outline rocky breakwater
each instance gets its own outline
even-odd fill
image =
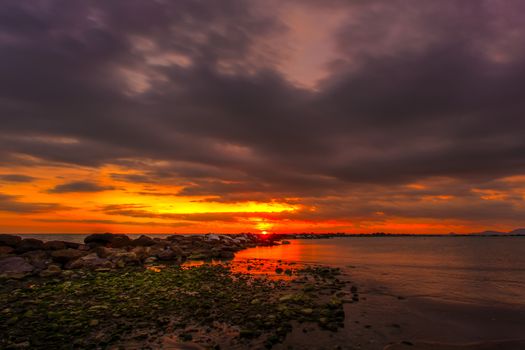
[[[194,235],[172,235],[164,239],[148,237],[144,235],[134,239],[122,234],[103,233],[105,234],[93,234],[85,238],[84,244],[60,241],[47,241],[4,234],[0,235],[0,278],[9,279],[19,279],[30,276],[52,277],[62,275],[72,274],[74,269],[86,269],[100,271],[122,268],[128,265],[141,265],[161,261],[181,263],[188,259],[193,260],[228,259],[234,258],[234,252],[250,247],[275,244],[274,237],[251,234],[220,235],[216,234]]]

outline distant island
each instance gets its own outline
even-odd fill
[[[271,235],[275,237],[279,240],[286,239],[317,239],[343,237],[404,237],[408,236],[417,237],[431,237],[454,236],[493,236],[525,236],[525,228],[519,228],[514,230],[506,232],[489,230],[480,232],[466,233],[456,233],[452,232],[444,234],[425,234],[403,233],[390,233],[386,232],[364,233],[347,233],[343,232],[331,233],[295,233],[284,234],[276,233]]]

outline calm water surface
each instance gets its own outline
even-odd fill
[[[351,276],[361,280],[365,280],[379,292],[389,293],[408,297],[415,296],[434,298],[450,302],[456,302],[492,305],[496,303],[525,306],[525,237],[353,237],[322,240],[290,240],[291,244],[273,247],[259,247],[237,252],[236,259],[254,258],[290,260],[300,262],[325,264],[345,268]]]

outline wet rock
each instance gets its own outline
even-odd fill
[[[112,268],[113,266],[112,262],[107,259],[101,258],[95,253],[91,253],[69,263],[68,262],[68,267],[72,269],[83,268],[93,269],[104,268]]]
[[[122,248],[130,246],[132,244],[132,240],[127,236],[123,235],[124,236],[115,237],[113,241],[109,245],[113,248]]]
[[[144,260],[150,256],[149,253],[149,247],[145,247],[139,246],[138,247],[134,247],[131,251],[131,252],[135,253],[139,260]]]
[[[211,257],[215,258],[226,259],[230,259],[234,258],[234,253],[229,249],[225,250],[223,247],[215,247],[211,249],[211,254],[210,252]]]
[[[31,238],[27,238],[21,240],[16,247],[15,252],[19,254],[34,250],[39,250],[43,249],[44,245],[43,241],[36,239]]]
[[[305,309],[301,309],[301,313],[305,315],[311,315],[313,313],[313,309],[309,308],[303,308]]]
[[[45,242],[44,245],[43,249],[46,250],[59,250],[66,249],[66,243],[62,241],[47,241],[49,242]]]
[[[157,256],[159,259],[160,260],[172,260],[177,258],[177,253],[172,250],[170,249],[172,248],[167,248],[169,249],[166,249],[157,254]]]
[[[220,254],[219,258],[226,259],[233,259],[235,255],[234,254],[233,252],[225,250],[222,250]]]
[[[98,257],[103,258],[107,258],[111,255],[113,254],[113,249],[101,246],[100,247],[96,247],[94,250]]]
[[[62,269],[58,265],[54,264],[52,264],[48,266],[47,269],[43,270],[39,273],[39,276],[44,277],[54,277],[59,275],[62,273]]]
[[[26,260],[38,270],[40,270],[44,269],[48,266],[51,261],[47,252],[42,250],[33,250],[35,251],[30,251],[23,254],[22,255]]]
[[[132,245],[137,246],[152,246],[156,244],[156,242],[151,238],[147,236],[143,235],[140,236],[140,237],[132,241]]]
[[[0,245],[3,246],[9,246],[15,248],[21,241],[22,240],[21,237],[13,235],[5,234],[0,234]]]
[[[120,234],[102,233],[104,234],[94,234],[87,236],[84,240],[85,243],[91,246],[95,246],[100,245],[105,246],[109,245],[114,241],[118,239],[121,239],[128,236]]]
[[[113,261],[119,266],[123,266],[131,264],[139,264],[140,260],[136,253],[132,252],[122,251],[118,251],[113,253],[113,254],[109,256],[109,260]]]
[[[80,251],[75,249],[65,248],[67,249],[62,249],[54,251],[51,253],[51,257],[52,257],[54,261],[61,263],[67,263],[72,260],[75,260],[85,255],[85,252]]]
[[[9,246],[0,246],[0,256],[4,256],[10,254],[14,252],[14,248],[13,248]]]
[[[86,246],[86,245],[74,242],[64,242],[66,246],[66,248],[77,249],[81,249],[83,247],[88,248],[90,248]]]
[[[35,268],[21,257],[13,256],[15,257],[9,257],[0,259],[0,277],[6,278],[10,278],[19,279],[31,274]]]
[[[201,253],[195,253],[188,256],[188,260],[204,260],[209,259],[209,256],[205,254]]]
[[[144,260],[145,265],[146,264],[150,264],[156,262],[158,260],[157,257],[152,257],[154,256],[150,257],[149,257]]]

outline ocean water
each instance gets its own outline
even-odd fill
[[[292,240],[290,245],[251,248],[237,253],[236,259],[252,258],[293,261],[307,263],[315,263],[341,267],[352,277],[367,284],[374,292],[409,297],[422,297],[435,299],[440,301],[486,305],[504,304],[508,306],[525,308],[525,237],[415,237],[356,237],[315,240]]]

